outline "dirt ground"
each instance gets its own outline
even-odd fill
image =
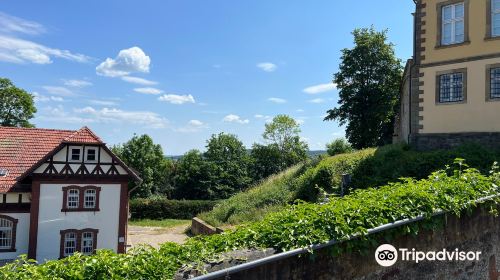
[[[127,241],[130,246],[129,248],[136,246],[140,244],[147,244],[152,246],[158,248],[160,244],[167,242],[174,242],[180,244],[184,243],[188,236],[184,232],[189,226],[189,224],[182,225],[170,228],[150,227],[128,226],[128,239]]]

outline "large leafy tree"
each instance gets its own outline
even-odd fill
[[[8,79],[4,78],[0,78],[0,126],[25,127],[34,127],[29,121],[37,111],[34,104],[34,97],[24,90],[17,87]]]
[[[172,162],[164,156],[162,148],[159,144],[155,144],[150,136],[146,135],[142,135],[140,136],[134,135],[129,141],[121,145],[112,147],[112,151],[124,161],[124,163],[138,172],[143,181],[140,186],[132,193],[132,197],[148,197],[154,194],[169,194],[171,187],[171,183],[170,179],[173,168]],[[135,183],[131,183],[131,188],[136,187]]]
[[[329,110],[325,120],[338,120],[342,126],[347,124],[346,135],[350,143],[357,149],[390,143],[393,132],[393,124],[398,103],[399,89],[402,72],[401,61],[396,58],[393,44],[387,42],[387,31],[377,32],[372,28],[357,29],[353,31],[355,47],[342,50],[342,61],[340,65],[339,72],[334,75],[334,82],[339,90],[339,107]]]
[[[251,182],[248,172],[249,157],[246,149],[242,142],[235,135],[229,134],[221,133],[211,137],[207,142],[207,150],[204,155],[210,170],[213,177],[212,184],[210,188],[211,196],[215,198],[226,198],[238,191],[245,189]]]
[[[211,199],[213,194],[210,191],[212,181],[209,164],[205,160],[202,153],[197,150],[191,150],[182,156],[178,161],[176,165],[175,186],[174,197],[178,199],[201,199],[206,200]]]

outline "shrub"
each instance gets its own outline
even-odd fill
[[[493,195],[499,195],[500,175],[496,170],[487,177],[474,169],[467,170],[439,171],[432,174],[428,179],[420,180],[408,179],[376,189],[356,190],[351,194],[322,205],[307,203],[290,206],[284,210],[267,216],[263,221],[253,223],[219,235],[191,238],[183,245],[168,243],[162,245],[159,249],[147,248],[139,248],[126,255],[120,255],[101,249],[96,255],[84,256],[77,254],[66,259],[50,261],[44,264],[36,265],[22,260],[0,267],[0,276],[5,279],[170,279],[181,266],[213,259],[223,252],[244,248],[274,248],[281,251],[304,247],[333,240],[343,241],[359,235],[364,237],[333,247],[338,254],[345,246],[348,251],[362,252],[375,245],[378,235],[365,235],[368,229],[399,220],[412,218],[421,215],[428,217],[421,222],[403,226],[389,232],[381,232],[386,237],[394,237],[398,235],[417,234],[421,228],[435,228],[442,220],[431,219],[432,214],[439,209],[458,215],[463,212],[477,207],[476,200]],[[500,203],[499,198],[485,202],[490,205],[491,209]]]
[[[328,155],[332,156],[339,155],[337,154],[349,153],[353,151],[353,149],[350,143],[346,141],[347,140],[343,138],[339,138],[326,145]]]
[[[219,201],[188,200],[169,200],[165,198],[156,198],[144,199],[135,199],[131,200],[129,205],[132,219],[151,219],[155,220],[168,219],[190,219],[202,212],[211,210]]]

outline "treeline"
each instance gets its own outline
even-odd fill
[[[300,126],[294,119],[286,115],[278,115],[269,123],[265,125],[265,130],[262,136],[266,144],[255,143],[249,152],[236,135],[223,133],[215,134],[207,140],[206,151],[192,150],[186,153],[178,160],[174,160],[166,158],[160,145],[155,143],[149,135],[134,135],[132,139],[121,145],[115,146],[111,149],[128,165],[139,173],[143,181],[138,187],[134,183],[129,187],[137,189],[132,193],[132,197],[146,198],[160,195],[173,199],[200,200],[215,200],[227,198],[268,176],[279,172],[291,166],[307,159],[308,145],[299,138]]]

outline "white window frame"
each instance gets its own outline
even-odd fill
[[[500,32],[499,30],[496,34],[495,31],[495,17],[496,15],[500,15],[500,0],[491,0],[491,36],[494,37],[498,37],[500,36]],[[498,2],[497,7],[499,8],[495,9],[495,2]],[[500,28],[500,26],[497,26],[497,28]],[[498,24],[500,24],[499,22]]]
[[[73,255],[76,251],[77,253],[77,245],[78,233],[76,232],[68,232],[64,234],[63,251],[63,256],[65,257]],[[69,242],[73,242],[74,246],[69,247],[68,244]],[[72,249],[72,252],[68,252],[68,249]]]
[[[78,189],[70,189],[67,191],[67,195],[66,206],[68,209],[78,209],[80,205],[79,206],[80,198],[80,190]],[[74,200],[69,199],[72,198],[76,198],[76,201]],[[76,202],[76,205],[72,205],[73,202]]]
[[[447,5],[441,7],[441,22],[442,20],[441,29],[441,45],[448,45],[459,44],[465,42],[466,30],[466,23],[465,19],[466,15],[465,2],[458,3]],[[456,27],[458,22],[462,22],[464,31],[464,36],[462,41],[456,41]],[[445,42],[445,25],[451,24],[451,42]],[[463,17],[459,18],[456,18],[456,6],[463,6]],[[445,20],[445,8],[451,8],[451,19]]]
[[[97,148],[88,148],[86,151],[86,162],[97,162],[98,153]],[[89,160],[88,158],[90,153],[88,152],[90,151],[92,151],[90,150],[94,151],[95,155],[94,153],[95,159],[93,160]]]
[[[84,195],[83,203],[85,204],[82,206],[86,209],[93,209],[97,207],[97,190],[95,189],[89,189],[85,190],[83,195]],[[86,203],[91,201],[94,203],[90,206],[89,207]],[[93,198],[88,200],[87,199],[87,198]]]
[[[5,250],[11,249],[13,244],[13,240],[14,222],[10,220],[2,218],[0,218],[0,231],[5,233],[5,237],[1,236],[0,237],[0,249]]]
[[[81,239],[81,253],[85,255],[90,255],[94,253],[94,233],[92,232],[82,232]]]
[[[68,160],[71,162],[81,162],[83,155],[83,151],[82,147],[70,147],[69,150]],[[73,150],[79,150],[80,152],[79,157],[76,161],[76,159],[73,159]]]

